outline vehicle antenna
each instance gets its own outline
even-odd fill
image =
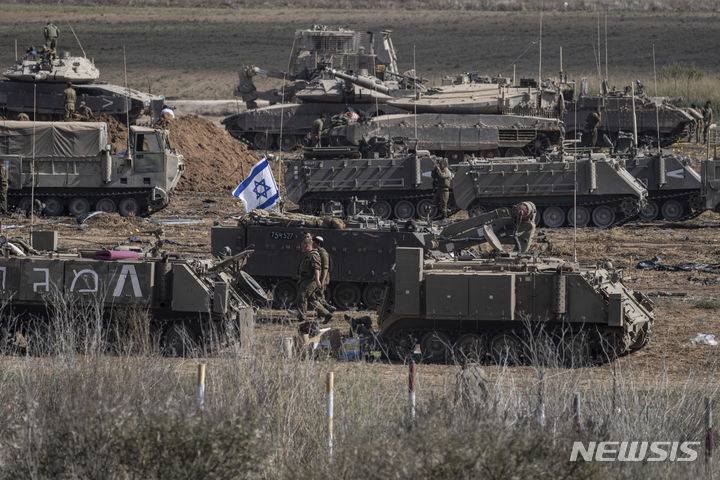
[[[657,81],[656,62],[655,47],[655,43],[652,44],[653,62],[654,80],[654,84],[655,96],[658,97]],[[660,130],[659,113],[658,104],[655,100],[656,120],[657,131],[658,147],[658,151],[661,156],[660,137]]]
[[[278,138],[279,145],[278,145],[281,151],[280,157],[282,162],[283,153],[282,155],[283,147],[284,107],[285,96],[286,80],[287,73],[290,69],[290,66],[293,54],[296,41],[296,38],[294,38],[291,48],[291,52],[288,58],[287,67],[283,73],[283,82],[281,94],[281,106],[280,125],[279,140]]]
[[[538,39],[539,47],[538,72],[537,92],[538,96],[537,105],[538,111],[542,105],[542,96],[541,92],[542,78],[542,46],[543,24],[543,20],[544,0],[541,3],[540,17],[539,34],[539,41]]]
[[[126,48],[124,43],[123,46],[123,60],[124,80],[126,93],[125,98],[126,123],[127,133],[127,142],[125,159],[127,160],[132,158],[131,155],[131,137],[129,121],[129,90],[127,77],[126,56]]]
[[[17,39],[14,40],[15,54],[15,60],[17,63],[18,59],[18,48]]]
[[[573,197],[573,257],[574,263],[577,263],[577,127],[575,130],[575,141],[573,151],[574,180]],[[577,100],[573,102],[574,104],[574,125],[577,125]]]
[[[83,57],[87,59],[86,54],[79,39],[75,33],[73,28],[69,22],[66,22],[76,40],[83,54]]]
[[[598,76],[599,82],[602,83],[602,62],[601,58],[600,27],[600,13],[598,10],[597,15],[597,53],[596,58],[597,62]]]
[[[632,107],[633,129],[633,137],[636,148],[638,144],[637,119],[636,115],[635,96],[635,86],[633,82],[631,82],[631,95]]]
[[[30,233],[32,238],[34,220],[35,194],[35,185],[36,181],[35,174],[36,142],[36,120],[37,112],[36,114],[37,84],[33,82],[33,124],[32,147],[32,159],[30,176],[31,178],[31,196],[30,217],[31,221],[30,226]]]
[[[415,93],[414,112],[414,136],[416,140],[418,138],[417,127],[417,100],[418,102],[417,81],[413,82],[414,86]],[[413,65],[414,75],[417,77],[416,63],[415,44],[413,46]]]
[[[605,16],[605,80],[609,79],[608,68],[608,12],[606,9]]]

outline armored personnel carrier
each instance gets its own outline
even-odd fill
[[[162,335],[164,346],[170,354],[181,354],[189,350],[192,345],[203,340],[203,334],[223,332],[231,323],[242,340],[251,340],[255,317],[252,301],[264,297],[264,292],[250,276],[238,268],[238,264],[252,252],[245,251],[219,262],[199,259],[178,259],[168,255],[158,256],[126,250],[83,251],[78,253],[51,252],[12,257],[5,237],[0,237],[4,255],[0,256],[0,270],[3,280],[0,286],[0,297],[12,313],[20,316],[20,320],[9,324],[12,315],[4,315],[0,320],[4,331],[15,328],[23,332],[28,326],[24,321],[24,315],[48,316],[60,305],[69,312],[75,306],[88,305],[101,311],[110,319],[121,310],[133,308],[148,312],[151,320],[149,333]]]
[[[82,100],[96,114],[102,113],[115,116],[124,120],[127,112],[130,122],[134,122],[141,114],[149,114],[153,124],[158,120],[164,103],[160,97],[120,86],[97,81],[100,72],[89,58],[71,56],[69,52],[60,52],[57,57],[49,52],[41,52],[30,46],[22,59],[3,73],[7,80],[0,80],[0,115],[9,118],[16,118],[19,113],[25,113],[37,120],[61,120],[64,115],[63,92],[67,82],[71,82],[76,92],[78,105]]]
[[[406,113],[379,116],[365,122],[357,122],[332,128],[328,134],[330,143],[334,145],[359,145],[365,139],[377,136],[412,138],[416,139],[416,147],[446,158],[452,163],[462,161],[467,154],[487,157],[533,155],[541,155],[561,142],[561,125],[558,119],[506,114],[508,115],[442,114],[426,113],[415,115]]]
[[[450,259],[427,258],[421,248],[398,247],[391,277],[378,317],[379,335],[385,353],[396,359],[409,358],[419,343],[423,360],[433,362],[457,360],[504,363],[517,363],[540,360],[540,334],[551,344],[550,355],[564,364],[576,366],[598,361],[606,361],[641,348],[648,342],[654,318],[652,302],[642,293],[630,291],[623,283],[621,272],[610,265],[582,265],[526,253],[526,246],[534,231],[534,207],[525,201],[500,218],[512,232],[525,231],[525,244],[517,242],[519,253],[501,253],[489,258],[476,258],[460,255]],[[487,241],[491,239],[494,228],[485,228]]]
[[[611,91],[595,96],[580,96],[565,102],[565,114],[562,119],[565,125],[568,138],[575,138],[576,132],[579,134],[577,138],[583,137],[585,144],[588,137],[586,122],[589,115],[599,108],[601,112],[601,121],[598,126],[599,138],[606,134],[613,142],[621,132],[633,132],[633,103],[631,93],[628,88],[623,91]],[[697,120],[689,111],[666,102],[649,97],[643,93],[635,93],[635,111],[639,145],[657,145],[659,131],[661,146],[667,146],[689,136],[696,128]]]
[[[454,175],[451,192],[455,207],[466,210],[472,215],[527,200],[534,202],[541,211],[542,222],[550,228],[573,224],[571,211],[576,194],[578,226],[587,226],[592,221],[596,226],[607,227],[623,223],[637,216],[647,197],[647,190],[622,166],[622,162],[601,153],[575,160],[571,156],[558,159],[524,157],[512,158],[477,159],[449,166]],[[367,201],[374,213],[381,217],[405,220],[416,217],[425,218],[435,216],[431,174],[438,158],[426,152],[402,150],[390,141],[379,141],[365,150],[349,147],[307,149],[303,157],[286,162],[285,182],[288,198],[299,205],[304,212],[320,211],[329,201],[341,201],[345,209],[351,209],[355,201]],[[384,150],[379,149],[383,145],[390,145]]]
[[[287,306],[294,302],[297,291],[297,267],[301,258],[300,244],[304,231],[323,237],[325,246],[331,256],[329,298],[337,307],[346,308],[363,304],[369,308],[374,308],[380,303],[394,257],[395,245],[425,248],[431,235],[438,232],[420,221],[417,225],[380,221],[375,217],[361,216],[342,220],[293,214],[277,215],[255,211],[239,219],[237,226],[216,226],[211,228],[211,250],[214,255],[222,255],[228,247],[233,255],[252,245],[256,253],[248,259],[244,269],[261,283],[267,290],[272,291],[275,304],[279,307]]]
[[[532,201],[538,207],[538,215],[545,227],[555,228],[565,225],[583,227],[592,224],[598,227],[606,228],[621,224],[637,217],[647,198],[647,188],[633,177],[623,166],[621,161],[602,154],[593,154],[584,157],[536,158],[490,159],[471,160],[451,167],[454,173],[451,187],[457,207],[466,210],[472,215],[502,206],[512,205],[524,199]]]
[[[135,126],[130,127],[130,147],[128,151],[113,154],[110,149],[106,124],[97,122],[36,122],[2,121],[0,125],[0,160],[7,163],[9,170],[8,206],[29,212],[33,195],[44,204],[44,213],[50,216],[58,216],[66,212],[78,216],[93,210],[119,213],[124,216],[148,213],[165,207],[184,170],[183,156],[171,149],[167,131]]]

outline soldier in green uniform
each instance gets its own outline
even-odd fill
[[[22,112],[17,115],[17,120],[20,121],[30,121],[30,119],[28,115],[26,113]]]
[[[315,236],[313,239],[313,249],[319,253],[321,261],[321,272],[320,277],[322,287],[317,290],[315,296],[315,300],[331,313],[337,309],[328,303],[325,297],[325,291],[329,284],[329,278],[330,256],[326,249],[324,249],[324,239],[320,236]],[[327,317],[323,323],[327,323],[330,321]]]
[[[307,311],[309,306],[314,308],[318,314],[324,317],[327,323],[332,317],[332,314],[326,309],[315,299],[315,291],[322,288],[321,277],[321,261],[319,252],[313,249],[312,241],[304,239],[301,245],[301,249],[303,256],[298,269],[299,278],[296,301],[298,320],[302,322],[307,321]]]
[[[450,187],[452,176],[447,166],[447,162],[445,159],[441,159],[436,165],[433,170],[432,175],[434,198],[434,202],[437,209],[437,213],[435,218],[443,219],[447,218],[448,213],[447,209]]]
[[[712,123],[713,119],[713,112],[711,106],[711,101],[708,100],[705,105],[702,109],[703,121],[703,142],[707,144],[708,138],[708,134],[709,128]]]
[[[7,162],[1,162],[0,165],[0,214],[7,214],[8,210],[7,201],[7,197],[9,182],[9,170]]]
[[[322,131],[324,126],[325,118],[326,118],[323,113],[319,118],[314,121],[311,127],[310,138],[310,142],[312,147],[318,147],[322,146],[321,143]]]
[[[54,55],[56,52],[57,39],[59,35],[60,31],[58,27],[54,25],[51,21],[48,21],[46,25],[43,30],[45,40],[45,44],[46,50],[50,51]]]
[[[78,110],[79,114],[85,119],[89,120],[93,118],[93,114],[92,110],[88,107],[84,101],[81,101],[79,105]]]
[[[75,105],[77,97],[75,91],[72,87],[72,83],[68,82],[67,87],[63,92],[63,100],[65,112],[64,120],[72,120],[75,110]]]
[[[598,137],[598,126],[601,120],[601,112],[599,108],[597,110],[589,114],[586,120],[586,125],[587,129],[590,134],[590,140],[589,144],[590,148],[594,151],[597,143]]]

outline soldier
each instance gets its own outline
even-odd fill
[[[75,109],[76,98],[77,98],[75,90],[72,88],[72,84],[68,82],[67,87],[63,92],[63,99],[64,107],[65,111],[64,120],[72,120],[74,115]]]
[[[312,240],[303,239],[301,246],[303,256],[298,269],[299,278],[296,301],[298,320],[305,323],[308,306],[314,307],[318,314],[324,317],[326,324],[332,318],[332,314],[321,305],[315,298],[315,291],[322,288],[321,277],[321,261],[319,253],[313,249]]]
[[[318,302],[331,313],[337,309],[328,303],[325,297],[325,291],[329,284],[329,276],[330,256],[326,249],[324,249],[324,239],[320,236],[316,236],[312,238],[313,244],[313,249],[319,253],[321,261],[321,272],[320,276],[322,287],[317,290],[315,296],[316,301]],[[323,323],[328,323],[329,319],[327,317]]]
[[[702,108],[703,122],[703,142],[707,144],[708,138],[708,134],[709,128],[712,123],[713,119],[713,112],[711,106],[711,101],[709,100],[704,104],[706,105]]]
[[[695,131],[694,130],[695,142],[696,144],[700,143],[700,140],[703,128],[703,123],[702,119],[698,119],[696,122]],[[697,106],[694,102],[689,106],[693,109],[697,111]],[[692,142],[692,131],[690,136],[689,141]]]
[[[28,115],[26,113],[22,112],[17,115],[17,120],[20,121],[30,121],[30,119]]]
[[[596,111],[590,113],[586,119],[586,123],[587,129],[590,134],[590,140],[589,147],[594,151],[597,143],[598,137],[598,126],[601,120],[601,113],[600,108],[597,108]]]
[[[434,202],[437,209],[436,219],[443,219],[447,218],[447,207],[449,199],[449,192],[452,175],[447,166],[447,162],[444,158],[440,160],[433,169],[432,174],[434,198]]]
[[[323,113],[319,118],[314,121],[311,127],[310,138],[310,142],[312,147],[320,147],[321,145],[322,132],[324,124],[326,118]]]
[[[93,115],[93,113],[91,109],[86,105],[85,101],[81,101],[79,105],[78,110],[79,114],[84,118],[88,120],[92,119]]]
[[[9,182],[9,167],[8,162],[2,162],[0,165],[0,214],[7,215],[8,211],[7,202],[7,197]]]
[[[461,359],[461,369],[456,378],[456,387],[454,399],[454,405],[473,409],[487,400],[489,392],[488,384],[489,380],[484,370],[476,363],[467,363],[465,359]]]
[[[45,48],[55,55],[56,51],[57,39],[59,35],[60,31],[58,27],[48,20],[46,25],[43,30],[45,41]]]

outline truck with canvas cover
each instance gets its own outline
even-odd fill
[[[0,160],[8,164],[9,174],[8,205],[29,213],[33,196],[44,204],[43,212],[51,217],[66,213],[78,216],[93,210],[119,213],[124,216],[148,213],[165,207],[184,170],[183,156],[171,149],[167,131],[131,125],[129,151],[111,153],[106,124],[98,122],[36,122],[0,121]]]

